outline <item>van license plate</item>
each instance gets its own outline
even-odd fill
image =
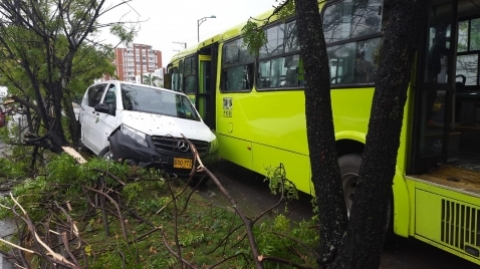
[[[187,158],[174,158],[174,165],[173,163],[174,168],[189,169],[193,168],[192,167],[192,160]]]

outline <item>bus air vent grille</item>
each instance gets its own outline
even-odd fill
[[[442,199],[442,212],[441,216],[442,220],[441,227],[441,241],[456,248],[469,252],[476,249],[475,253],[480,245],[480,209],[460,203]],[[478,255],[471,253],[475,256]]]

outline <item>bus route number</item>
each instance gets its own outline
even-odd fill
[[[223,100],[223,116],[226,117],[232,117],[232,113],[233,103],[232,97],[224,97]]]

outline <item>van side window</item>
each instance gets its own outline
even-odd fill
[[[88,106],[93,107],[100,103],[102,97],[106,87],[106,84],[98,84],[100,85],[95,85],[91,87],[88,91]]]
[[[115,94],[116,88],[114,84],[111,84],[109,87],[107,92],[103,103],[111,105],[116,105],[116,92]]]

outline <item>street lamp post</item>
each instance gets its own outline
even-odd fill
[[[196,42],[199,42],[199,28],[201,24],[209,18],[215,18],[217,17],[213,15],[209,17],[204,17],[198,20],[197,21],[197,37],[198,41]]]

